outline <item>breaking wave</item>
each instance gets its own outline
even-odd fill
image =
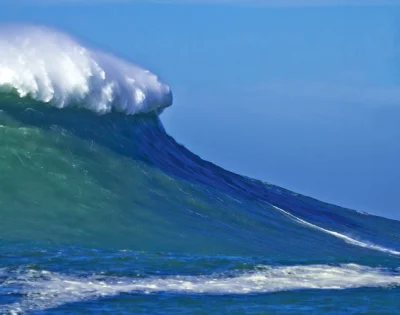
[[[154,111],[159,111],[172,104],[172,94],[169,87],[160,81],[158,77],[149,71],[115,57],[109,54],[88,48],[68,35],[44,27],[30,26],[8,26],[0,29],[0,90],[7,91],[14,91],[21,97],[29,97],[52,105],[61,108],[74,105],[82,106],[98,113],[105,113],[115,110],[129,114],[144,113]]]
[[[304,311],[310,314],[338,314],[338,305],[345,301],[343,313],[348,313],[348,306],[355,304],[357,313],[365,313],[365,299],[358,290],[350,290],[335,300],[339,289],[369,288],[368,307],[387,308],[389,315],[395,310],[399,292],[400,222],[331,205],[264,182],[235,174],[202,159],[175,141],[163,128],[158,114],[173,102],[170,88],[148,71],[105,53],[84,46],[68,35],[42,27],[20,26],[0,29],[0,313],[18,314],[49,309],[49,313],[88,314],[87,303],[82,307],[71,305],[67,311],[60,305],[98,300],[92,314],[117,313],[126,306],[126,314],[153,314],[168,307],[176,315],[175,295],[190,297],[205,313],[218,313],[214,303],[222,303],[222,313],[227,313],[235,302],[239,315],[250,305],[252,296],[262,295],[253,313],[267,313],[265,297],[270,292],[285,292],[292,298],[272,300],[270,311],[276,313],[292,305],[292,315]],[[159,297],[138,306],[135,300],[118,301],[111,306],[103,298],[137,296],[141,299],[150,294]],[[393,298],[387,305],[381,300],[386,295]],[[234,296],[227,302],[221,299],[222,294]],[[317,294],[307,297],[307,290],[318,290]],[[190,303],[180,313],[189,313]],[[299,303],[304,303],[307,309],[297,309]],[[173,297],[163,305],[164,296]],[[326,301],[333,312],[327,312]],[[310,304],[317,313],[310,313]]]

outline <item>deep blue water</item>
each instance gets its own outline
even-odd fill
[[[266,183],[229,172],[191,153],[167,134],[156,114],[130,116],[114,113],[100,116],[81,109],[54,109],[42,103],[3,94],[0,106],[0,314],[316,314],[400,314],[400,222],[331,205]]]

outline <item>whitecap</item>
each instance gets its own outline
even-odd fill
[[[36,100],[50,104],[59,108],[75,105],[82,106],[98,113],[105,113],[115,110],[129,114],[144,113],[152,111],[158,111],[172,104],[172,94],[169,86],[161,82],[157,76],[149,71],[113,56],[87,47],[65,34],[48,28],[36,26],[8,26],[0,29],[0,90],[4,92],[16,91],[20,97],[28,96]]]

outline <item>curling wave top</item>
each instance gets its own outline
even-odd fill
[[[144,113],[154,111],[159,111],[172,104],[172,94],[169,86],[161,82],[155,74],[108,54],[87,48],[66,34],[42,27],[32,26],[25,26],[11,27],[0,28],[0,91],[4,92],[15,91],[22,97],[28,96],[36,100],[48,103],[54,106],[61,108],[73,105],[78,105],[99,113],[105,113],[115,110],[129,114]]]

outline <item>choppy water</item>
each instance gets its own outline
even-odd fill
[[[355,314],[400,314],[400,222],[357,212],[321,202],[263,182],[234,174],[203,160],[180,145],[164,131],[157,114],[172,101],[170,89],[148,72],[134,68],[120,75],[110,56],[105,64],[91,52],[75,50],[75,42],[64,42],[68,52],[80,52],[89,72],[67,74],[86,79],[87,89],[79,89],[58,79],[61,72],[53,71],[54,64],[47,64],[39,70],[28,62],[30,57],[41,58],[35,45],[19,52],[19,46],[3,40],[0,44],[3,56],[0,62],[0,85],[3,91],[0,98],[0,313],[9,314]],[[102,99],[101,106],[96,107],[96,97],[110,86],[114,87],[113,97]],[[40,30],[38,37],[43,41],[58,34]],[[145,98],[127,97],[124,107],[117,105],[129,93]],[[100,71],[94,64],[104,70],[104,78],[93,79]],[[67,53],[64,60],[74,61],[74,54]],[[11,66],[13,60],[20,63],[18,67]],[[66,82],[78,82],[75,77]]]

